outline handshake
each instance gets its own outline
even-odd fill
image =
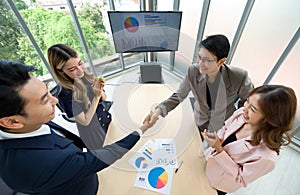
[[[140,126],[140,130],[141,129],[143,133],[147,131],[147,129],[148,129],[154,125],[159,118],[159,116],[161,113],[160,109],[158,108],[153,111],[150,111],[150,112],[145,118],[142,125]]]

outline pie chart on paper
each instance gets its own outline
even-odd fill
[[[133,17],[127,17],[124,22],[124,26],[126,30],[132,33],[136,32],[137,31],[139,27],[139,23],[137,19]]]
[[[136,167],[139,168],[146,168],[147,166],[147,162],[145,158],[143,157],[138,157],[135,162]]]
[[[151,186],[156,189],[160,189],[166,186],[168,182],[168,174],[166,170],[164,168],[160,167],[156,167],[151,170],[148,175],[148,181]]]

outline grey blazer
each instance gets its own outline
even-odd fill
[[[234,106],[238,99],[240,107],[247,98],[249,93],[253,88],[253,84],[248,76],[248,72],[238,67],[230,66],[224,64],[220,69],[221,75],[220,82],[218,90],[214,109],[210,109],[210,108],[207,102],[206,80],[205,75],[202,75],[199,71],[198,66],[195,65],[189,66],[187,74],[176,92],[172,94],[169,98],[162,102],[156,107],[161,109],[161,116],[165,117],[172,110],[188,96],[191,90],[195,98],[194,109],[194,113],[195,121],[197,125],[201,130],[206,129],[212,131],[216,131],[221,128],[224,124],[225,120],[229,118],[237,108],[239,106]]]

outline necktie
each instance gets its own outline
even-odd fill
[[[46,123],[50,128],[52,134],[56,134],[53,130],[53,129],[61,133],[62,134],[67,138],[73,141],[76,146],[82,149],[86,147],[82,140],[76,135],[67,130],[66,129],[51,121],[47,123]]]

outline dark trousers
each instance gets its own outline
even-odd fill
[[[226,195],[228,193],[218,190],[217,189],[217,194],[220,195]]]
[[[203,132],[205,128],[203,128],[199,126],[197,126],[199,131],[202,142],[203,142],[204,139],[201,133],[202,132]]]

